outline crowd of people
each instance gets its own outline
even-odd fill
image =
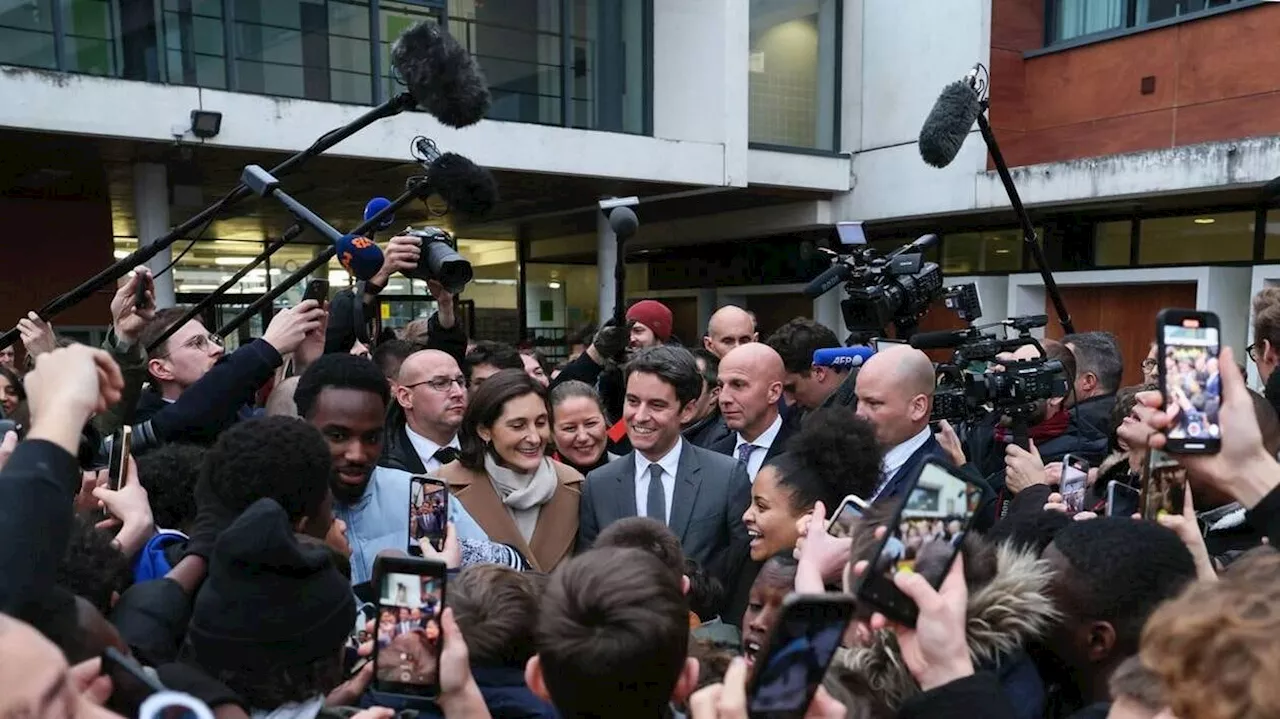
[[[875,540],[872,518],[905,500],[923,469],[941,462],[965,479],[962,506],[913,507],[897,527],[894,584],[919,610],[914,627],[897,624],[860,603],[843,633],[813,635],[810,644],[840,644],[806,710],[810,717],[1263,717],[1280,715],[1280,697],[1270,685],[1280,560],[1270,546],[1280,535],[1280,289],[1264,289],[1253,302],[1254,360],[1267,391],[1250,391],[1230,347],[1215,362],[1170,356],[1219,388],[1220,452],[1171,456],[1188,478],[1183,511],[1148,520],[1102,515],[1109,482],[1136,487],[1178,420],[1155,385],[1120,386],[1127,362],[1155,382],[1158,356],[1123,358],[1113,335],[1089,331],[1042,343],[1046,358],[1060,361],[1066,392],[1026,407],[1024,445],[998,410],[953,424],[933,421],[934,365],[908,345],[888,344],[857,368],[814,364],[815,351],[841,346],[832,329],[800,317],[762,337],[750,312],[732,305],[717,309],[696,348],[675,338],[671,309],[646,299],[588,334],[565,363],[551,367],[533,351],[465,334],[446,289],[430,282],[438,311],[371,342],[344,313],[359,305],[376,318],[377,294],[392,274],[417,265],[420,239],[395,237],[380,275],[323,303],[312,300],[276,312],[261,336],[231,352],[201,322],[135,301],[147,268],[129,274],[111,301],[110,333],[101,349],[66,341],[34,314],[21,322],[22,352],[0,354],[0,410],[11,425],[0,448],[0,717],[137,716],[144,692],[121,671],[116,652],[158,687],[185,695],[218,719],[425,716],[746,718],[749,707],[785,706],[808,686],[790,668],[764,684],[756,675],[791,596],[848,594],[869,568],[855,560]],[[1057,486],[1066,455],[1091,463],[1084,510],[1069,516]],[[443,573],[433,576],[377,569],[414,549]],[[117,486],[106,468],[124,426],[134,441]],[[827,523],[851,494],[859,509],[831,533]],[[996,359],[997,364],[1041,355],[1030,345]],[[393,689],[429,685],[428,697]],[[445,489],[424,495],[424,475]]]

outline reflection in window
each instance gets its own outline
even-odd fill
[[[16,2],[0,3],[0,63],[50,69],[58,69],[53,32],[52,0],[34,0],[30,2]]]
[[[749,140],[756,143],[825,150],[834,150],[837,93],[835,69],[839,60],[839,0],[750,0]]]
[[[108,0],[65,0],[61,3],[66,62],[64,70],[97,75],[113,76],[117,74],[114,51],[113,4]]]
[[[1237,212],[1141,220],[1138,260],[1140,264],[1194,264],[1251,260],[1253,253],[1254,212]]]
[[[1141,26],[1195,14],[1235,4],[1242,4],[1247,0],[1050,0],[1046,3],[1048,36],[1049,45],[1075,38],[1108,31]]]
[[[369,103],[372,97],[368,13],[368,4],[352,0],[236,0],[236,26],[238,89],[242,91],[340,102]]]
[[[1098,266],[1129,266],[1130,259],[1132,224],[1130,220],[1097,223],[1094,227],[1094,264]]]
[[[224,40],[224,29],[221,0],[164,0],[164,30],[168,79],[169,83],[223,89],[227,88]]]
[[[943,238],[943,271],[947,274],[959,274],[1021,271],[1023,264],[1023,237],[1020,229],[1001,230],[948,234]],[[1043,235],[1038,231],[1037,236]]]

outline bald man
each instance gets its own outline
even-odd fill
[[[904,492],[906,483],[929,457],[945,458],[945,453],[932,434],[929,424],[936,379],[932,363],[924,353],[906,345],[893,345],[872,356],[861,368],[856,379],[857,414],[873,423],[878,441],[884,450],[883,471],[875,494],[867,499],[871,501],[897,496]]]
[[[733,432],[712,446],[713,451],[735,457],[746,466],[748,477],[754,482],[756,475],[765,462],[783,451],[790,426],[785,424],[779,412],[778,403],[782,395],[785,369],[781,356],[770,346],[752,341],[732,349],[721,360],[718,372],[719,397],[718,402],[725,424]]]
[[[754,315],[734,305],[727,305],[717,310],[711,317],[708,323],[707,332],[703,339],[704,348],[723,359],[736,347],[759,341]]]
[[[387,436],[382,459],[378,465],[402,470],[414,474],[432,473],[456,458],[459,446],[457,435],[468,400],[466,379],[455,358],[444,351],[429,349],[413,353],[404,360],[392,382],[393,396],[401,412],[391,417],[387,427]]]

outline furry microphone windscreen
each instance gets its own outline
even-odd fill
[[[488,86],[482,72],[470,53],[435,23],[424,21],[406,30],[395,42],[391,51],[391,63],[420,108],[436,117],[443,124],[458,128],[469,126],[483,119],[489,108],[491,99]]]
[[[491,174],[465,157],[454,153],[444,153],[431,164],[429,175],[430,185],[436,194],[448,204],[450,211],[459,213],[468,218],[482,218],[490,212],[498,201],[498,192],[496,182]]]
[[[981,102],[976,91],[964,81],[957,81],[950,84],[943,90],[922,127],[919,137],[919,151],[925,162],[937,168],[944,168],[954,160],[982,110]]]

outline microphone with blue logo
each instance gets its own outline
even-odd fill
[[[872,356],[877,352],[873,347],[865,345],[855,345],[855,346],[819,349],[814,351],[812,365],[816,367],[829,367],[838,371],[846,371],[860,367]]]

